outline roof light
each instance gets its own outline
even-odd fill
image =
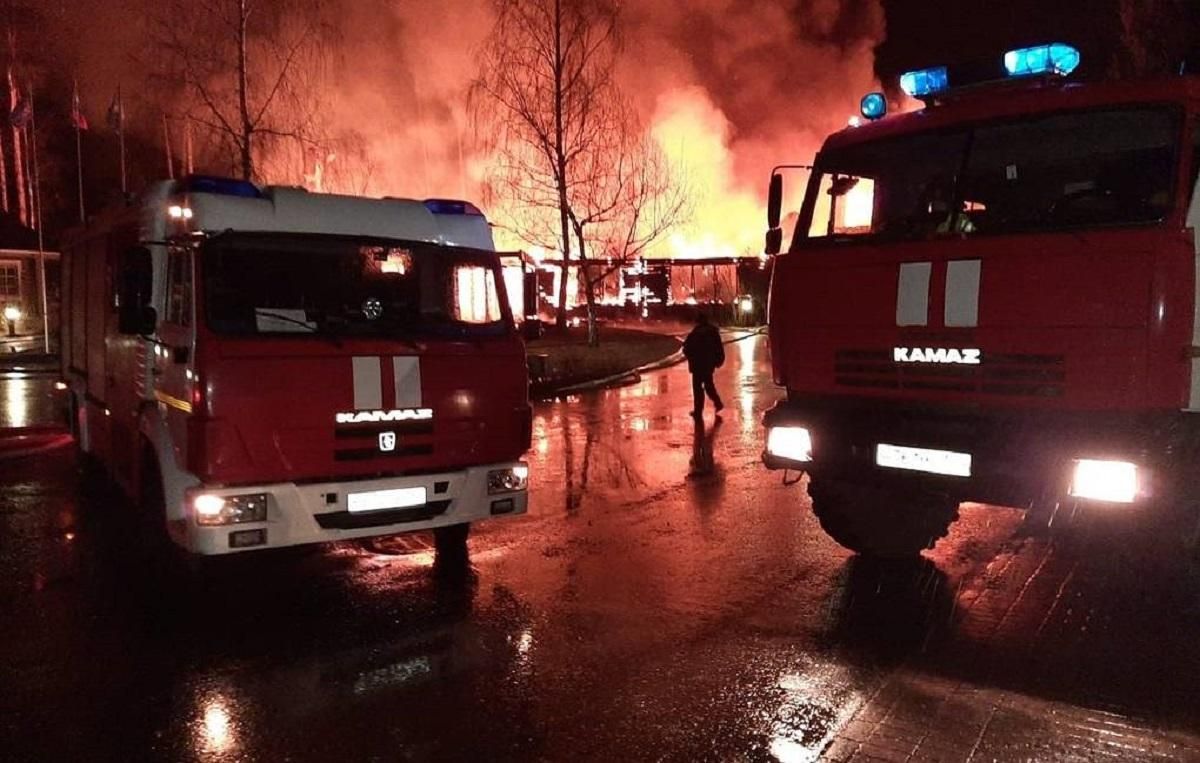
[[[877,92],[873,92],[864,96],[860,104],[861,112],[863,117],[872,121],[877,120],[885,116],[887,112],[887,103],[886,98],[883,93]]]
[[[1070,45],[1059,43],[1050,44],[1008,51],[1004,57],[1004,64],[1009,76],[1018,77],[1048,74],[1063,76],[1070,75],[1079,66],[1081,59],[1079,51]]]
[[[250,181],[215,176],[201,175],[189,175],[178,182],[176,192],[206,193],[218,195],[234,196],[244,198],[261,198],[262,194],[259,188]]]
[[[907,72],[901,75],[900,82],[901,89],[911,97],[921,98],[947,90],[949,86],[949,81],[947,67],[939,67]]]
[[[461,200],[445,199],[427,199],[423,203],[429,211],[434,214],[449,215],[468,215],[481,216],[484,214],[475,205],[469,202]]]

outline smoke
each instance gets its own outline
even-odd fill
[[[769,170],[777,164],[807,162],[828,133],[845,126],[861,94],[875,87],[873,49],[884,37],[884,15],[879,0],[797,0],[793,3],[737,0],[703,0],[682,4],[640,0],[624,5],[624,46],[617,78],[652,135],[675,164],[692,195],[692,222],[654,253],[673,256],[732,256],[760,250],[763,196]],[[383,195],[478,195],[487,159],[472,129],[464,95],[478,69],[474,54],[488,33],[491,9],[487,0],[450,0],[440,3],[370,1],[344,3],[345,44],[339,60],[334,108],[340,128],[360,134],[372,164],[365,191]]]
[[[861,94],[875,87],[873,50],[884,38],[884,15],[880,0],[693,0],[686,3],[629,0],[622,6],[624,33],[618,80],[648,130],[679,169],[693,199],[692,222],[655,253],[680,256],[741,254],[760,251],[764,195],[768,173],[775,164],[808,162],[825,135],[846,125]],[[383,196],[463,196],[479,199],[488,157],[473,130],[466,95],[478,66],[476,55],[492,24],[490,0],[329,0],[335,28],[327,69],[318,80],[322,122],[347,150],[325,156],[324,189]],[[144,73],[145,38],[129,23],[114,25],[120,35],[72,34],[85,108],[97,122],[117,81],[134,94]],[[115,4],[84,0],[62,7],[80,33],[88,19],[113,17]],[[312,182],[312,167],[300,173],[292,162],[290,176],[277,182]],[[128,0],[122,18],[129,19],[128,6],[151,7],[153,0]],[[158,122],[140,126],[147,137],[161,134]]]

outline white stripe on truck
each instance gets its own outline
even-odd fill
[[[945,327],[978,327],[979,296],[981,269],[981,260],[972,260],[952,261],[948,263],[945,298],[944,323]]]
[[[382,408],[382,380],[381,361],[379,357],[361,356],[352,357],[354,400],[354,409],[359,410],[370,410]]]
[[[395,408],[420,408],[422,404],[420,358],[413,356],[395,356],[393,360],[395,403]]]
[[[928,262],[901,263],[899,271],[896,314],[897,326],[927,326],[928,322],[929,295],[932,263]]]

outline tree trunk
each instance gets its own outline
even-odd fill
[[[242,179],[247,180],[254,180],[252,144],[254,125],[251,118],[248,97],[247,32],[249,9],[247,0],[239,0],[238,51],[238,94],[242,133],[239,138]]]
[[[562,243],[562,276],[560,280],[558,312],[556,318],[556,328],[562,331],[566,329],[567,311],[567,303],[571,247],[567,192],[566,161],[564,143],[564,112],[563,74],[564,64],[562,52],[562,15],[561,0],[555,0],[555,24],[554,93],[556,181],[559,202],[561,239]]]
[[[587,326],[587,342],[589,347],[597,347],[599,343],[598,327],[596,321],[595,298],[595,284],[587,268],[587,262],[585,244],[582,225],[576,223],[575,230],[577,239],[579,270],[585,289]]]

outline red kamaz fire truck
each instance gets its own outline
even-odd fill
[[[487,220],[473,205],[463,201],[354,198],[203,176],[154,185],[138,203],[108,212],[69,239],[64,252],[63,364],[78,446],[159,522],[178,547],[203,556],[433,528],[439,551],[463,552],[470,522],[526,511],[528,467],[520,460],[530,443],[531,423],[524,344],[516,334]]]
[[[850,549],[875,556],[908,556],[932,545],[956,518],[960,502],[968,500],[1048,511],[1067,505],[1086,511],[1127,512],[1193,491],[1200,460],[1200,317],[1197,313],[1200,137],[1200,78],[1184,76],[1159,81],[1079,83],[1067,79],[1080,60],[1074,48],[1057,44],[1012,51],[996,58],[994,82],[956,89],[954,69],[936,68],[904,74],[900,87],[927,105],[920,111],[885,117],[887,101],[879,92],[862,99],[863,124],[829,136],[814,163],[789,249],[775,261],[769,318],[774,378],[788,396],[766,415],[768,468],[805,470],[814,511],[828,534]],[[781,174],[772,173],[767,251],[780,251]]]

